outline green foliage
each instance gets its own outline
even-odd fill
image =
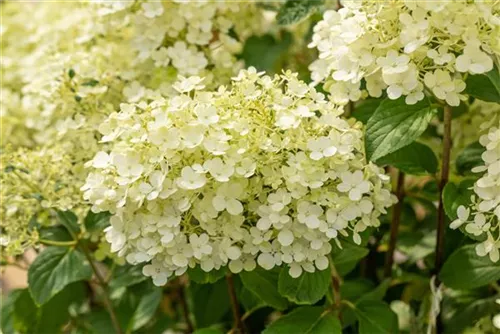
[[[384,99],[382,98],[369,98],[355,105],[355,107],[352,116],[364,124],[368,124],[368,121],[375,112]]]
[[[279,9],[276,20],[279,25],[288,25],[297,23],[305,19],[315,11],[322,5],[322,0],[287,0],[283,6]]]
[[[313,273],[304,272],[299,278],[294,278],[289,275],[288,268],[282,268],[279,275],[278,287],[278,291],[281,295],[286,297],[290,301],[296,304],[313,304],[319,301],[326,293],[331,283],[331,274],[328,269],[321,271],[316,271]]]
[[[240,275],[244,287],[262,300],[268,305],[280,310],[284,310],[288,305],[287,299],[280,295],[278,291],[279,270],[266,270],[259,268],[249,272],[242,272]]]
[[[109,219],[111,215],[109,212],[107,212],[93,213],[90,209],[86,216],[84,222],[85,227],[88,232],[94,232],[104,230],[109,224]]]
[[[193,307],[192,311],[198,328],[208,327],[219,322],[230,310],[230,304],[227,285],[225,280],[220,280],[212,284],[199,284],[192,282],[190,284],[190,293]]]
[[[204,271],[198,266],[194,268],[190,268],[188,271],[189,278],[193,281],[200,284],[214,283],[225,276],[227,272],[227,269],[223,267],[218,270],[213,270],[209,272],[208,273]]]
[[[369,253],[369,249],[347,242],[342,242],[342,250],[335,244],[333,245],[332,258],[334,264],[336,269],[341,276],[345,275],[354,269],[357,263]]]
[[[137,330],[146,324],[154,315],[161,301],[162,293],[161,288],[156,287],[141,297],[137,307],[134,312],[130,320],[128,327],[133,330]]]
[[[436,173],[438,166],[438,160],[431,148],[425,145],[417,142],[414,142],[377,160],[377,164],[382,165],[391,165],[408,174],[414,175],[431,174]]]
[[[475,181],[469,180],[465,180],[457,185],[451,182],[446,185],[443,192],[443,198],[444,208],[446,213],[451,220],[457,219],[457,211],[458,207],[462,205],[466,207],[470,206],[470,199],[473,194],[472,188]]]
[[[320,307],[304,306],[296,309],[271,324],[262,334],[288,334],[292,333],[311,334],[333,334],[342,333],[340,323],[335,313],[331,310]]]
[[[484,163],[481,156],[486,149],[478,142],[474,142],[466,147],[458,156],[455,162],[456,169],[458,173],[462,175],[471,174],[471,170],[475,167],[485,164]]]
[[[59,223],[65,227],[72,236],[76,235],[80,233],[80,227],[78,224],[78,219],[76,215],[72,212],[70,211],[59,211],[58,209],[57,214],[57,218]]]
[[[429,100],[425,99],[413,105],[406,105],[404,97],[393,101],[387,98],[382,102],[368,121],[366,131],[365,142],[367,158],[372,161],[376,161],[381,158],[393,152],[414,142],[426,129],[435,112],[430,103]]]
[[[498,67],[494,65],[494,68],[489,72],[484,74],[476,75],[471,75],[467,77],[466,84],[466,88],[465,92],[470,95],[484,101],[500,103],[500,75]]]
[[[377,301],[368,300],[357,303],[354,310],[359,322],[359,334],[392,334],[398,332],[398,324],[396,315],[387,304]]]
[[[248,66],[253,66],[261,71],[266,71],[271,73],[280,71],[280,63],[286,55],[286,53],[292,44],[293,40],[291,33],[284,31],[279,38],[276,38],[272,35],[268,34],[260,36],[251,36],[246,42],[241,56],[242,58]]]
[[[490,260],[488,256],[481,257],[476,254],[474,245],[468,245],[458,249],[452,254],[449,257],[443,266],[439,275],[442,282],[447,286],[454,289],[472,289],[486,285],[500,279],[500,262],[495,263]]]
[[[92,271],[88,262],[85,258],[83,254],[76,250],[71,248],[55,247],[48,247],[37,257],[30,267],[28,273],[28,280],[30,292],[36,304],[40,305],[45,303],[51,299],[54,295],[61,291],[64,287],[73,282],[90,279],[92,275]]]

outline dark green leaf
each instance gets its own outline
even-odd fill
[[[499,70],[496,66],[489,72],[484,74],[476,75],[469,75],[466,81],[466,86],[465,93],[469,95],[484,101],[500,103],[500,75]]]
[[[93,213],[90,209],[86,216],[84,222],[85,227],[87,231],[92,232],[100,231],[109,226],[109,220],[111,216],[112,215],[108,212]]]
[[[120,266],[114,271],[113,278],[109,284],[110,289],[114,289],[131,286],[144,281],[149,278],[142,273],[142,269],[140,266],[128,265]]]
[[[280,25],[288,25],[297,23],[305,19],[322,5],[322,1],[316,0],[287,0],[285,4],[281,7],[277,15],[277,23]]]
[[[447,215],[451,220],[457,219],[457,211],[458,207],[462,205],[468,207],[471,202],[471,197],[474,193],[472,189],[475,181],[469,180],[463,180],[458,186],[451,182],[447,183],[443,191],[443,198],[444,208]]]
[[[193,334],[225,334],[223,333],[225,332],[218,328],[214,328],[208,327],[210,328],[204,328],[198,329],[193,332]]]
[[[275,270],[266,270],[259,268],[252,271],[239,273],[244,287],[264,301],[268,305],[280,310],[284,310],[288,304],[287,299],[281,296],[278,292],[278,287],[279,271]]]
[[[352,116],[363,123],[363,124],[367,124],[367,123],[370,118],[375,112],[383,100],[382,98],[371,98],[364,100],[355,106]]]
[[[3,334],[11,334],[15,333],[14,324],[15,304],[17,300],[22,294],[24,290],[18,289],[17,290],[13,290],[9,292],[7,296],[3,296],[0,300],[1,305],[0,310],[1,314],[0,323],[0,327]]]
[[[161,288],[154,287],[150,292],[142,296],[136,309],[129,323],[128,327],[135,331],[145,325],[151,320],[159,306],[161,301],[162,296],[162,292]]]
[[[239,300],[247,312],[255,311],[255,310],[268,306],[265,302],[242,285],[239,296]]]
[[[192,300],[193,312],[196,322],[197,327],[208,327],[219,322],[230,309],[228,289],[227,284],[225,280],[220,280],[213,284],[198,284],[191,281],[189,289]]]
[[[326,293],[331,283],[331,275],[329,269],[321,271],[318,270],[313,273],[303,272],[301,276],[297,278],[291,277],[288,272],[290,270],[286,267],[283,267],[280,272],[278,286],[278,291],[281,295],[286,297],[288,300],[297,304],[313,304],[319,301]]]
[[[71,79],[75,76],[75,72],[74,69],[69,69],[68,74],[69,78]]]
[[[469,174],[473,168],[478,166],[485,165],[482,159],[482,155],[485,151],[485,147],[480,144],[478,141],[467,146],[458,156],[455,163],[458,174],[464,175]]]
[[[92,271],[88,262],[82,254],[74,249],[59,247],[48,247],[41,253],[37,257],[30,267],[28,273],[28,280],[30,292],[34,300],[38,304],[44,304],[51,298],[69,284],[81,280],[86,280],[92,278]]]
[[[296,309],[272,323],[263,332],[263,334],[289,334],[293,333],[308,334],[341,334],[342,332],[340,323],[334,312],[331,311],[322,307],[305,306]]]
[[[428,173],[433,174],[437,172],[438,161],[432,149],[425,145],[417,142],[414,142],[409,145],[404,147],[377,160],[377,165],[390,165],[399,169],[408,174],[415,175],[419,175]]]
[[[493,263],[488,256],[481,257],[476,254],[475,245],[467,245],[460,248],[451,254],[444,264],[439,275],[442,282],[447,286],[454,289],[471,289],[486,285],[499,279],[500,279],[500,262]]]
[[[80,227],[78,224],[78,219],[76,215],[72,212],[70,211],[62,211],[58,210],[57,213],[58,222],[62,225],[67,228],[67,229],[71,235],[78,235],[80,232]]]
[[[492,314],[496,314],[500,313],[500,305],[496,301],[497,297],[492,297],[490,298],[483,299],[472,301],[470,304],[464,305],[445,323],[445,333],[447,334],[464,333],[465,328],[469,327],[477,321],[482,318]]]
[[[225,267],[222,267],[218,270],[213,270],[209,272],[208,273],[204,271],[198,266],[194,267],[196,268],[190,268],[188,271],[189,278],[193,281],[200,284],[214,283],[220,279],[224,277],[227,271]]]
[[[369,160],[374,161],[414,142],[426,129],[435,112],[432,108],[429,101],[425,99],[413,105],[406,105],[404,96],[396,100],[384,99],[368,122],[366,130],[365,139],[366,153]]]
[[[369,253],[369,249],[347,242],[342,242],[342,249],[339,249],[337,245],[333,244],[332,258],[336,269],[340,275],[344,276],[354,269],[357,263]]]
[[[259,70],[271,73],[279,72],[280,70],[279,62],[289,48],[292,44],[293,40],[292,34],[288,32],[284,32],[278,41],[273,35],[268,34],[261,36],[251,36],[245,43],[244,48],[241,56],[245,62],[246,66],[253,66]]]
[[[15,299],[14,308],[13,323],[16,330],[20,332],[26,333],[35,332],[40,316],[39,308],[35,304],[28,290],[24,288],[16,300]]]
[[[397,315],[392,311],[388,305],[380,301],[366,300],[357,304],[354,310],[359,322],[359,334],[391,334],[398,333],[398,322]]]
[[[45,240],[62,241],[69,241],[73,240],[67,229],[62,226],[51,226],[47,227],[43,227],[39,229],[40,238]]]

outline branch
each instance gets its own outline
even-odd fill
[[[341,310],[341,304],[342,302],[340,289],[341,283],[341,278],[336,269],[333,262],[332,258],[330,256],[330,264],[332,283],[333,294],[334,302],[332,306],[338,311],[338,316],[339,320],[342,320]]]
[[[398,175],[398,179],[396,188],[395,193],[398,199],[398,201],[394,207],[392,215],[392,218],[390,234],[389,246],[388,250],[386,254],[384,270],[384,277],[390,278],[392,274],[392,269],[394,257],[394,253],[396,245],[400,222],[404,196],[404,182],[405,176],[403,172],[399,170]]]
[[[91,267],[96,277],[99,284],[103,290],[103,297],[104,303],[106,308],[109,313],[114,329],[117,334],[122,334],[123,332],[120,325],[108,294],[107,288],[107,284],[105,278],[101,274],[93,261],[89,250],[86,245],[81,244],[81,248]]]
[[[451,139],[451,132],[452,110],[450,106],[446,105],[444,108],[444,123],[443,146],[442,161],[441,174],[439,186],[439,204],[438,211],[437,232],[437,236],[435,254],[435,267],[434,269],[437,276],[443,264],[444,248],[445,218],[443,195],[444,188],[448,182],[450,163]],[[436,279],[436,286],[440,283],[438,279]]]
[[[177,290],[183,313],[184,317],[187,327],[187,332],[189,333],[193,333],[194,329],[194,327],[190,317],[190,314],[186,296],[185,291],[185,284],[179,278],[179,284],[177,288]]]
[[[238,332],[241,334],[245,334],[245,330],[244,326],[240,312],[239,305],[237,298],[233,279],[231,274],[230,273],[226,275],[226,279],[228,287],[228,292],[229,292],[232,310],[234,321],[233,331],[231,332]]]

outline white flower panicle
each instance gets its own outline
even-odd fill
[[[319,58],[311,64],[312,78],[315,83],[324,82],[334,101],[341,104],[357,100],[364,96],[380,97],[385,89],[390,99],[397,99],[404,95],[407,104],[414,104],[423,99],[425,87],[437,97],[452,106],[457,106],[464,97],[465,76],[485,73],[493,69],[495,59],[499,60],[500,48],[497,37],[500,30],[500,3],[483,1],[450,1],[420,2],[403,0],[391,1],[359,1],[347,0],[342,2],[345,7],[335,11],[326,11],[322,20],[314,28],[313,39],[309,46],[319,50]]]
[[[450,224],[450,228],[455,229],[464,225],[466,232],[484,240],[476,245],[476,251],[479,256],[484,256],[488,255],[492,261],[497,262],[500,257],[500,152],[500,122],[498,117],[493,117],[494,125],[480,138],[480,142],[487,150],[482,154],[483,166],[475,167],[473,172],[484,172],[484,175],[475,182],[474,187],[475,194],[472,198],[472,208],[467,208],[464,206],[460,206],[457,211],[458,218]]]
[[[181,275],[190,267],[199,266],[207,272],[227,265],[231,271],[252,270],[258,265],[266,269],[285,264],[293,277],[327,267],[332,238],[350,235],[359,243],[359,233],[368,227],[380,225],[378,217],[395,201],[390,192],[389,179],[380,168],[366,161],[363,148],[362,124],[341,119],[342,109],[326,100],[324,95],[300,81],[290,72],[272,78],[251,68],[241,71],[233,80],[231,89],[222,86],[215,92],[203,91],[201,78],[182,78],[175,85],[180,94],[169,99],[143,99],[136,103],[122,104],[119,112],[113,113],[99,128],[111,150],[99,153],[86,165],[92,169],[83,188],[84,197],[92,203],[94,211],[109,211],[113,213],[107,237],[112,249],[132,264],[149,263],[144,268],[144,275],[152,276],[155,284],[163,285],[171,275]]]

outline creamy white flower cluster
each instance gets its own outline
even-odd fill
[[[500,29],[500,2],[466,1],[410,1],[406,0],[388,1],[356,1],[348,0],[342,2],[345,7],[337,11],[326,11],[322,20],[314,28],[313,39],[309,46],[319,49],[319,58],[311,64],[312,78],[315,83],[325,82],[325,89],[329,91],[334,101],[341,104],[351,101],[356,101],[366,94],[373,97],[380,97],[385,89],[389,98],[395,99],[405,95],[407,104],[414,104],[424,98],[424,89],[431,91],[433,95],[452,106],[457,106],[464,97],[465,86],[464,77],[468,74],[480,74],[493,70],[494,60],[500,56],[500,46],[497,39]]]
[[[493,125],[486,134],[480,137],[480,142],[487,150],[481,155],[485,165],[473,168],[473,172],[486,172],[474,185],[475,196],[472,197],[473,204],[471,208],[460,206],[457,211],[458,219],[451,223],[450,228],[455,229],[465,224],[465,231],[477,237],[483,237],[485,240],[476,245],[476,251],[479,256],[484,256],[488,255],[492,261],[497,262],[500,257],[500,159],[500,119],[496,117]]]
[[[324,95],[300,81],[290,72],[272,78],[251,68],[242,71],[233,79],[231,90],[222,86],[215,92],[203,91],[203,79],[196,77],[183,78],[173,86],[180,94],[170,99],[143,100],[133,104],[122,104],[120,111],[113,114],[99,127],[104,139],[112,147],[108,152],[100,151],[87,165],[93,169],[82,188],[85,198],[92,203],[94,211],[111,211],[113,215],[107,237],[112,249],[132,264],[145,263],[144,275],[152,276],[155,284],[164,285],[170,275],[181,275],[190,267],[198,265],[206,272],[228,265],[231,271],[252,270],[258,265],[267,270],[285,263],[292,277],[298,277],[304,270],[310,272],[327,268],[331,241],[341,235],[352,235],[356,243],[361,241],[359,233],[369,226],[379,226],[379,215],[395,201],[390,192],[389,178],[382,169],[366,161],[363,148],[362,125],[354,120],[347,121],[338,117],[343,110],[326,100]]]
[[[98,13],[102,16],[103,24],[122,30],[124,34],[130,35],[130,45],[136,52],[135,62],[138,67],[132,75],[141,76],[140,66],[146,65],[158,68],[163,77],[161,82],[165,86],[165,79],[175,81],[177,75],[189,76],[196,75],[206,77],[205,84],[217,85],[229,81],[230,77],[243,67],[243,63],[235,57],[242,51],[244,41],[252,35],[264,32],[268,23],[263,19],[262,12],[253,1],[242,4],[237,2],[223,1],[164,1],[150,0],[114,2],[95,0],[99,7]],[[136,102],[143,97],[149,87],[143,79],[131,83],[124,92],[130,102]],[[164,87],[162,92],[171,91],[169,87]]]

